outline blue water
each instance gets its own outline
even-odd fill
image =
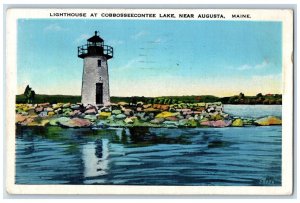
[[[281,147],[282,139],[281,126],[265,127],[219,128],[167,129],[160,128],[112,129],[101,130],[79,129],[65,129],[58,127],[49,127],[45,128],[37,127],[18,127],[16,137],[16,184],[104,184],[127,185],[195,185],[208,186],[212,185],[219,186],[257,186],[261,185],[268,186],[281,185]]]

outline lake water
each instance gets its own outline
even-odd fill
[[[261,185],[268,186],[281,185],[281,153],[282,133],[281,126],[268,126],[266,127],[220,128],[198,128],[174,129],[152,128],[117,129],[96,130],[84,129],[65,129],[58,127],[49,127],[45,128],[39,127],[18,127],[16,135],[16,184],[103,184],[126,185],[164,185],[235,186],[257,186]],[[241,110],[237,108],[237,115]],[[279,110],[281,116],[281,108]]]

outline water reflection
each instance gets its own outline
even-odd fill
[[[157,133],[152,131],[151,132],[149,128],[145,127],[134,127],[128,129],[129,133],[130,143],[139,146],[147,145],[164,144],[187,144],[191,143],[187,135],[179,134],[181,135],[172,136],[172,132],[171,134]],[[171,133],[171,131],[173,130],[169,129]]]
[[[108,170],[108,166],[109,146],[109,140],[107,139],[97,139],[97,140],[93,142],[89,142],[83,145],[82,150],[82,157],[84,164],[84,176],[86,179],[85,183],[89,184],[98,183],[100,182],[97,179],[89,180],[90,177],[94,177],[106,175]]]

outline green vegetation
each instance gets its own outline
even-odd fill
[[[33,103],[35,98],[35,91],[30,88],[29,85],[27,85],[24,92],[24,96],[26,100],[27,103]]]
[[[77,103],[81,101],[81,96],[63,95],[44,95],[36,94],[34,99],[34,103],[48,103],[52,104],[59,103],[69,103],[67,102],[73,103]],[[17,95],[16,98],[16,103],[27,103],[27,100],[24,94],[20,95]]]
[[[136,96],[130,97],[121,97],[111,96],[111,102],[114,103],[123,102],[132,103],[143,102],[146,104],[165,104],[190,103],[197,103],[202,102],[206,103],[215,102],[221,102],[224,104],[262,104],[266,105],[271,104],[282,104],[282,94],[269,94],[263,95],[260,93],[255,96],[246,96],[242,93],[238,94],[240,95],[236,95],[229,97],[218,97],[210,95],[203,95],[199,96],[195,95],[189,96],[173,96],[151,97],[140,97]],[[41,95],[37,94],[34,98],[34,103],[44,103],[48,102],[52,104],[59,103],[79,103],[81,100],[81,96],[63,95]],[[16,103],[27,103],[28,101],[25,95],[16,95]]]
[[[209,95],[203,95],[181,96],[173,96],[151,97],[111,97],[111,101],[114,103],[121,102],[121,101],[129,103],[136,103],[140,101],[141,101],[148,104],[166,104],[187,103],[197,103],[202,102],[206,103],[215,102],[221,102],[224,104],[262,104],[266,105],[271,104],[282,104],[282,95],[280,94],[270,94],[262,95],[262,93],[259,93],[255,96],[246,96],[242,93],[238,94],[240,95],[236,95],[229,97],[220,97]]]

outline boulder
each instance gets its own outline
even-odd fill
[[[123,114],[119,114],[115,116],[115,118],[120,119],[125,119],[126,117],[127,116]]]
[[[63,116],[70,116],[71,113],[72,115],[73,111],[69,108],[65,108],[61,111],[63,112]]]
[[[197,127],[198,124],[197,121],[196,121],[193,119],[188,119],[188,122],[185,124],[189,127]]]
[[[179,119],[178,126],[182,127],[186,127],[188,122],[188,119],[181,119],[180,121]]]
[[[94,108],[93,108],[86,110],[84,113],[84,114],[89,115],[95,115],[99,112]]]
[[[26,117],[26,120],[25,120],[19,124],[23,125],[21,126],[26,126],[33,122],[34,120],[34,118],[28,117],[27,119]]]
[[[129,104],[125,102],[118,102],[117,104],[121,106],[125,106]]]
[[[178,126],[178,122],[174,121],[164,121],[163,124],[164,126],[170,128],[177,127]]]
[[[127,118],[123,121],[127,124],[133,124],[134,122],[132,118]]]
[[[58,124],[64,127],[75,128],[87,127],[91,126],[91,122],[89,120],[85,119],[77,118],[73,118],[73,119],[61,121],[58,122]]]
[[[99,117],[99,119],[106,119],[111,116],[111,112],[100,112]]]
[[[62,113],[62,109],[60,108],[57,109],[53,111],[57,114],[61,114]]]
[[[144,112],[138,112],[134,115],[138,118],[141,119],[145,117],[146,113]]]
[[[277,118],[279,117],[271,116],[267,116],[269,117],[266,117],[259,119],[253,122],[257,125],[263,126],[276,125],[281,125],[282,123],[281,119]]]
[[[254,125],[254,120],[252,119],[246,118],[248,119],[243,119],[243,125]]]
[[[143,105],[143,107],[144,109],[149,108],[153,105],[151,104],[147,104]]]
[[[161,105],[160,108],[162,111],[168,111],[170,106],[168,105]]]
[[[152,120],[151,119],[150,123],[155,124],[160,124],[164,122],[164,118],[156,118]]]
[[[81,108],[80,105],[76,104],[73,104],[69,107],[74,110],[79,110]]]
[[[36,115],[35,110],[36,109],[29,109],[27,113],[29,114],[27,115],[33,116],[31,115]]]
[[[37,105],[40,107],[49,107],[50,105],[50,103],[41,103]]]
[[[237,119],[236,119],[232,122],[232,126],[235,127],[243,127],[244,123],[243,125],[243,120],[239,118]]]
[[[51,112],[53,111],[53,108],[49,107],[45,108],[44,107],[44,111]]]
[[[178,121],[180,119],[175,116],[169,116],[171,117],[166,117],[165,120],[172,121]]]
[[[232,121],[228,120],[218,120],[216,121],[202,121],[199,123],[203,126],[214,127],[227,127],[231,125]]]
[[[43,111],[43,107],[36,107],[35,110],[36,113],[39,113]]]
[[[28,123],[27,126],[46,126],[49,122],[49,120],[45,119],[40,121],[39,122],[35,121]]]
[[[15,117],[16,120],[15,121],[16,123],[20,123],[26,120],[26,117],[22,115],[18,114],[16,114],[16,119]]]
[[[83,113],[79,110],[74,110],[74,111],[69,113],[69,116],[81,116],[82,114]]]
[[[132,116],[133,115],[133,111],[130,109],[124,109],[124,114],[127,116]]]
[[[160,112],[160,110],[158,109],[153,108],[149,107],[151,108],[144,109],[144,112]]]
[[[21,112],[21,115],[25,116],[29,115],[28,112]]]
[[[156,118],[165,118],[174,116],[178,115],[178,113],[174,113],[166,111],[165,111],[163,112],[162,112],[157,115],[156,114]]]
[[[52,112],[48,112],[48,116],[52,116],[55,115],[55,112],[51,111]]]
[[[97,116],[95,115],[86,115],[85,114],[84,119],[87,119],[93,122],[93,121],[97,120]]]
[[[95,127],[100,128],[108,128],[109,126],[106,121],[100,120],[102,121],[97,122],[95,126]]]
[[[66,117],[60,117],[58,118],[54,118],[50,120],[49,124],[53,126],[57,126],[59,122],[65,122],[70,120],[70,118]]]
[[[121,110],[114,110],[113,109],[112,114],[117,115],[122,113]]]
[[[53,104],[52,107],[54,110],[61,108],[63,105],[63,103],[56,103],[58,104]]]
[[[71,104],[70,103],[66,103],[61,106],[64,108],[70,108]]]
[[[40,117],[44,117],[48,116],[48,112],[47,111],[44,111],[40,112],[38,116]]]

